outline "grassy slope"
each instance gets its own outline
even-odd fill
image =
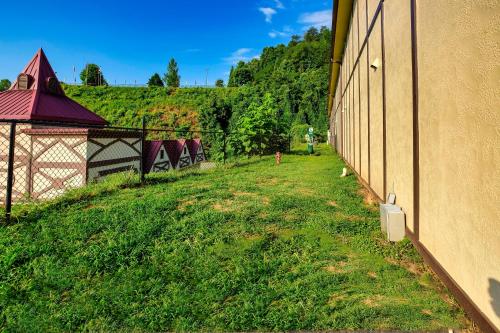
[[[200,107],[206,102],[210,93],[216,89],[206,88],[180,88],[169,94],[165,88],[119,87],[93,87],[64,85],[64,89],[67,95],[109,121],[112,125],[140,127],[142,116],[147,114],[150,126],[165,126],[169,127],[190,126],[194,129],[198,124],[198,115]]]
[[[175,330],[269,330],[361,328],[430,329],[468,326],[463,313],[427,270],[408,242],[392,245],[385,242],[379,231],[376,209],[364,204],[354,177],[339,178],[343,164],[323,146],[320,156],[285,155],[281,166],[275,167],[271,158],[254,159],[237,166],[203,172],[156,175],[147,187],[117,185],[123,181],[118,179],[71,193],[67,197],[34,210],[23,208],[25,219],[17,225],[0,228],[0,329],[27,331],[65,330],[134,329],[150,331]]]

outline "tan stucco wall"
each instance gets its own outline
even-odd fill
[[[500,0],[457,1],[453,0],[417,0],[418,86],[419,93],[420,241],[493,324],[500,328],[500,188]],[[347,82],[357,55],[358,10],[360,42],[364,40],[367,28],[366,19],[371,23],[379,0],[361,0],[354,2],[352,22],[335,95],[334,112],[337,111],[337,132],[345,139],[341,154],[381,198],[383,194],[382,66],[377,70],[367,68],[367,50],[370,64],[377,58],[382,62],[381,33],[381,21],[379,17],[370,36],[368,46],[361,55],[359,65],[349,86]],[[411,22],[410,1],[386,0],[384,4],[384,38],[385,48],[387,192],[396,192],[397,203],[405,210],[408,229],[414,232],[413,181],[413,112]],[[359,141],[358,122],[361,122],[361,158],[358,149]],[[370,149],[368,145],[368,119],[370,123]],[[370,178],[368,171],[368,152],[370,152]],[[340,92],[346,90],[345,96],[341,99]]]
[[[89,145],[87,153],[87,157],[89,160],[89,162],[97,162],[107,160],[123,158],[134,156],[139,156],[139,152],[136,152],[141,150],[141,143],[139,138],[123,138],[117,141],[117,138],[111,138],[92,138],[93,141],[95,141],[104,146],[110,145],[105,148],[102,151],[98,152],[101,147],[93,142],[89,142]],[[129,146],[132,145],[136,150],[133,149]],[[97,155],[93,156],[97,151]]]
[[[360,58],[360,63],[359,67],[360,75],[360,97],[361,101],[360,105],[361,111],[361,171],[360,173],[361,177],[367,181],[369,180],[369,174],[368,143],[368,89],[367,82],[368,78],[367,59],[367,53],[365,49]]]
[[[29,154],[31,142],[30,137],[23,133],[22,130],[32,127],[29,125],[18,124],[16,127],[16,144],[14,152],[14,163],[12,200],[17,201],[26,197],[29,189]],[[6,192],[5,188],[7,181],[8,155],[9,149],[10,125],[0,125],[0,154],[2,157],[0,160],[0,183],[2,186],[0,190],[0,200],[4,203],[6,196]]]
[[[397,204],[402,207],[406,215],[407,227],[414,232],[413,221],[413,121],[411,40],[411,17],[409,1],[387,0],[384,4],[384,23],[386,75],[386,106],[387,166],[387,192],[396,194]]]
[[[370,166],[370,176],[371,174],[370,184],[373,190],[382,198],[384,197],[383,170],[383,114],[382,91],[382,66],[375,70],[370,67],[370,74],[369,78],[370,84],[370,153],[371,157]],[[376,22],[369,39],[369,60],[370,66],[377,58],[382,62],[381,34],[380,15]]]
[[[500,2],[496,0],[455,1],[451,0],[418,0],[417,5],[418,58],[419,62],[420,188],[421,194],[420,231],[421,241],[455,280],[499,329],[500,327],[500,309],[493,310],[492,298],[496,297],[497,307],[499,302],[500,264],[500,51]]]
[[[87,158],[89,163],[121,159],[135,157],[139,159],[127,162],[109,164],[105,166],[91,167],[88,168],[88,180],[89,182],[100,179],[99,172],[129,166],[133,169],[140,170],[140,159],[141,143],[139,138],[123,138],[119,139],[110,137],[112,138],[93,138],[89,143],[87,153]],[[100,151],[101,147],[102,146],[107,146]],[[99,142],[100,146],[92,141]],[[131,146],[135,148],[134,150]]]
[[[85,185],[85,171],[87,144],[85,136],[66,136],[56,135],[39,137],[33,134],[32,139],[32,155],[31,194],[35,199],[50,199],[58,196],[70,189],[80,187]],[[52,179],[62,182],[62,188],[57,188],[53,183]],[[38,163],[51,163],[53,166],[42,167],[38,170]],[[70,167],[57,163],[72,163],[75,167]]]

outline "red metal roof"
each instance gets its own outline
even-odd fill
[[[195,162],[197,152],[201,144],[201,140],[199,139],[187,139],[186,142],[186,144],[190,153],[191,158],[193,163]]]
[[[104,125],[108,123],[101,117],[92,112],[66,96],[55,74],[42,49],[40,49],[21,73],[29,76],[28,90],[20,90],[17,79],[9,90],[0,93],[0,119],[33,120],[58,121],[97,125]],[[48,82],[51,77],[54,81],[54,88],[51,92],[48,87]]]
[[[172,166],[175,168],[177,165],[183,149],[186,140],[182,139],[178,139],[180,140],[165,140],[164,143],[170,161]]]
[[[163,144],[163,141],[158,140],[156,141],[145,141],[146,145],[145,150],[146,154],[145,165],[145,171],[148,173],[151,169],[156,158]],[[168,155],[168,150],[167,153]]]

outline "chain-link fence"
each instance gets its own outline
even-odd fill
[[[227,133],[223,131],[196,131],[181,129],[148,128],[144,119],[142,128],[135,128],[73,124],[53,121],[11,120],[0,120],[0,200],[4,207],[6,221],[10,220],[12,203],[22,203],[31,201],[52,199],[71,189],[80,187],[100,180],[109,175],[130,170],[140,175],[141,182],[145,182],[145,175],[149,173],[181,169],[199,164],[203,167],[211,155],[225,164],[228,154],[243,154],[239,133]],[[248,155],[260,155],[273,154],[277,151],[290,150],[290,137],[282,134],[274,134],[255,144],[253,150],[244,152]]]
[[[180,169],[207,161],[207,155],[203,145],[202,136],[208,134],[220,134],[226,136],[223,132],[211,131],[198,131],[167,129],[148,129],[144,121],[142,128],[133,128],[106,126],[96,126],[45,121],[0,120],[0,199],[4,206],[7,223],[10,219],[12,203],[17,203],[55,198],[70,189],[80,187],[100,180],[108,175],[126,171],[132,171],[139,174],[143,183],[147,173]]]

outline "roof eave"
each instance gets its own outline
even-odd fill
[[[332,39],[331,56],[330,71],[328,97],[328,114],[331,115],[333,103],[333,99],[337,87],[341,64],[343,59],[345,47],[353,6],[353,0],[334,0],[334,3],[332,19]]]

